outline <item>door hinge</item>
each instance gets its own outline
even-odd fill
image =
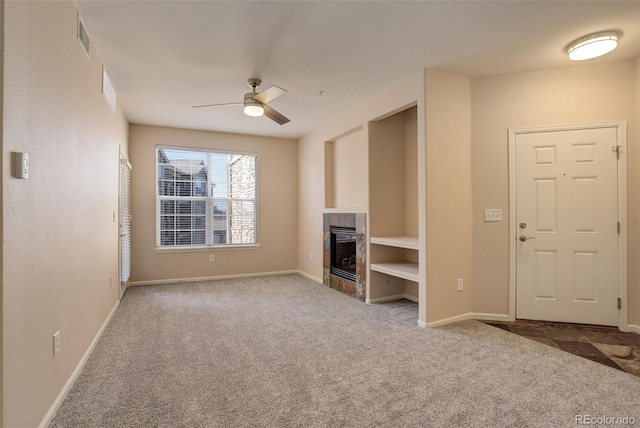
[[[612,151],[614,151],[618,160],[620,159],[621,147],[622,146],[617,145],[616,146],[612,146]]]
[[[622,308],[622,305],[621,298],[618,298],[617,301],[617,308],[620,309]]]
[[[617,233],[620,234],[621,232],[621,226],[620,222],[617,222]]]

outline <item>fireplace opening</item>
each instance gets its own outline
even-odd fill
[[[330,259],[331,262],[330,269],[331,274],[335,275],[354,282],[356,281],[356,237],[355,228],[330,226],[330,236],[331,240]]]

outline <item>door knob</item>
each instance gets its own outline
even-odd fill
[[[531,239],[535,239],[535,237],[528,237],[525,235],[520,235],[518,239],[523,242],[524,242]]]

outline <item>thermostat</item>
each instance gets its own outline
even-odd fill
[[[29,169],[29,157],[27,153],[18,152],[15,154],[16,162],[16,177],[22,179],[28,179]]]

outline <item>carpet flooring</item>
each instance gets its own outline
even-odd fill
[[[417,327],[417,305],[404,301],[367,305],[297,274],[267,277],[134,287],[129,288],[89,360],[49,426],[54,427],[517,427],[551,427],[576,426],[576,417],[633,418],[640,425],[640,378],[472,320],[431,329]]]

